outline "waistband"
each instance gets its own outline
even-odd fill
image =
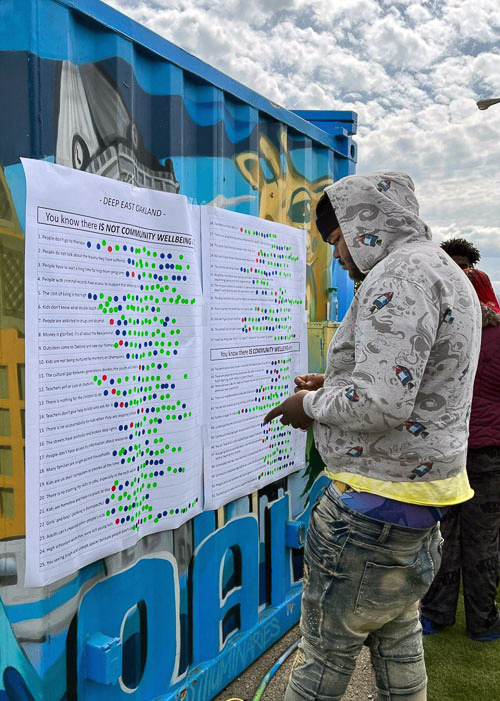
[[[331,507],[341,513],[341,518],[345,521],[352,523],[357,529],[362,531],[374,538],[374,540],[380,543],[390,539],[403,544],[407,544],[409,540],[413,541],[424,540],[438,532],[438,525],[436,524],[427,528],[417,528],[399,525],[375,519],[352,509],[339,499],[334,490],[329,487],[325,490],[323,497]]]
[[[448,507],[442,507],[409,503],[373,493],[353,490],[349,485],[334,480],[329,487],[330,492],[354,511],[367,515],[373,519],[413,528],[429,528],[442,519]]]

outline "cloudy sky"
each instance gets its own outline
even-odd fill
[[[500,96],[500,0],[256,0],[105,0],[110,5],[189,52],[275,102],[290,109],[346,109],[358,112],[358,173],[381,169],[404,170],[414,178],[423,216],[437,241],[459,235],[471,240],[482,252],[480,267],[489,274],[500,297],[500,103],[480,112],[475,103],[479,98]]]

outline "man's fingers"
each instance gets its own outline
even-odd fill
[[[302,390],[306,390],[310,391],[314,389],[314,382],[311,380],[307,380],[309,381],[304,382],[299,386],[295,387],[294,392],[295,393],[296,393]]]
[[[282,406],[281,404],[280,404],[269,412],[265,417],[264,420],[264,424],[268,423],[279,416],[283,413]]]
[[[303,375],[299,375],[294,378],[294,383],[297,385],[303,385],[310,379],[311,375],[312,374],[307,374]]]

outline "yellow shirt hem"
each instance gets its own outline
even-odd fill
[[[330,479],[345,483],[355,490],[361,492],[366,492],[408,503],[429,506],[449,506],[461,503],[468,500],[474,496],[474,491],[471,489],[465,467],[457,476],[444,479],[417,483],[388,481],[379,480],[348,472],[335,472],[325,468],[325,473]]]

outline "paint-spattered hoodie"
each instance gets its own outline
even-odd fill
[[[397,173],[379,173],[363,176],[350,176],[326,188],[353,260],[361,271],[367,274],[329,348],[324,387],[305,396],[304,411],[313,418],[316,445],[327,466],[337,472],[349,472],[380,480],[403,481],[438,480],[456,476],[465,466],[471,398],[481,339],[481,313],[476,293],[464,273],[431,239],[430,230],[418,216],[419,210],[411,177]]]

